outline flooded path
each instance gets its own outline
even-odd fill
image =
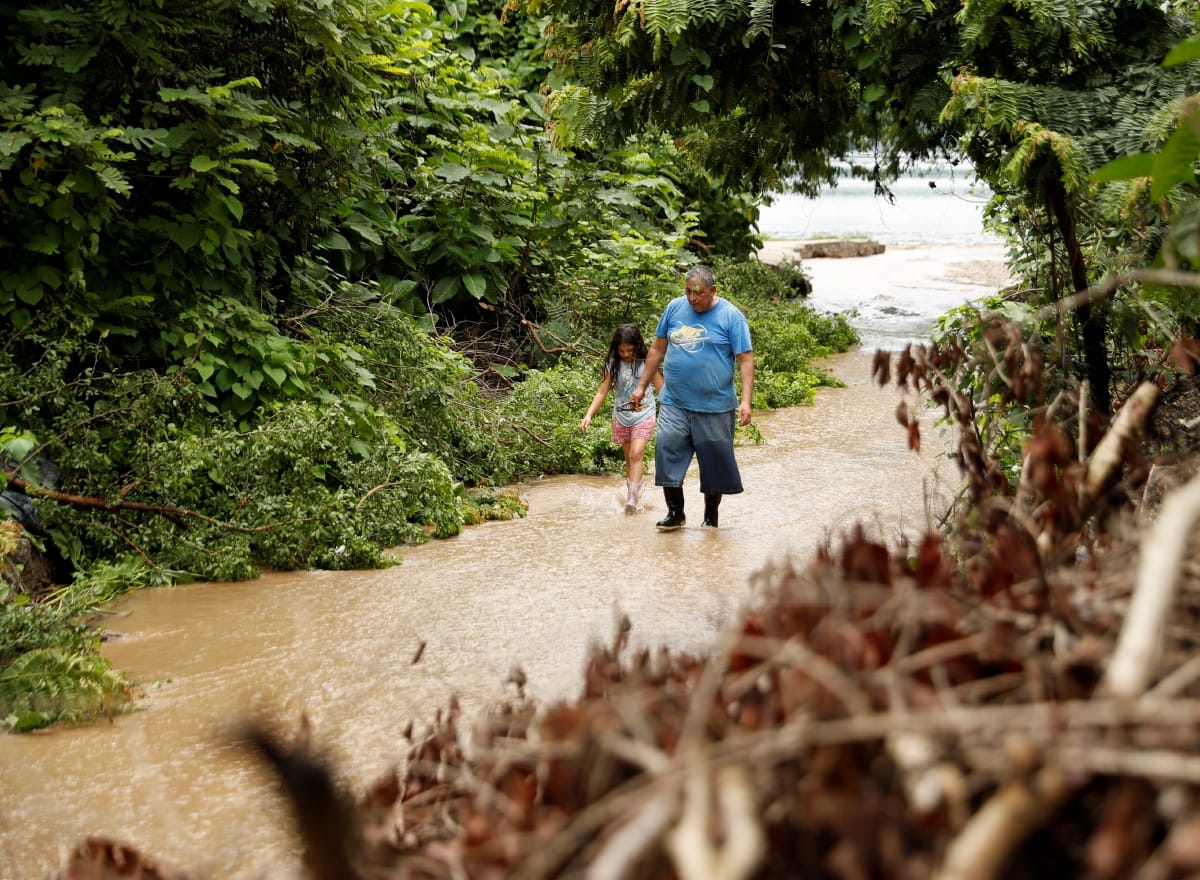
[[[685,486],[690,524],[678,533],[658,534],[652,524],[663,513],[660,490],[648,490],[649,508],[632,517],[620,512],[620,477],[553,477],[520,486],[530,510],[527,518],[472,527],[456,538],[403,549],[403,564],[385,571],[275,573],[254,582],[192,585],[128,595],[111,608],[106,656],[146,690],[139,712],[87,727],[0,738],[0,877],[42,878],[59,866],[63,852],[88,835],[109,835],[195,877],[288,879],[299,876],[299,854],[273,787],[255,763],[231,744],[232,726],[256,716],[292,730],[304,714],[311,720],[315,742],[329,752],[348,787],[359,792],[404,756],[406,724],[420,728],[456,694],[470,717],[514,688],[506,680],[515,665],[525,671],[528,693],[542,701],[573,697],[590,643],[610,640],[618,614],[630,617],[632,644],[702,651],[754,594],[756,576],[787,559],[803,564],[817,547],[860,521],[891,543],[918,536],[943,499],[957,487],[957,475],[927,413],[922,454],[910,453],[894,414],[900,393],[869,384],[870,350],[835,357],[830,366],[848,387],[821,390],[814,406],[755,415],[767,443],[738,450],[747,492],[724,500],[719,531],[699,527],[701,499],[694,469]]]

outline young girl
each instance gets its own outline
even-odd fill
[[[656,422],[655,391],[661,390],[663,378],[657,371],[652,379],[653,388],[636,407],[630,403],[630,397],[641,377],[647,350],[639,328],[634,324],[623,324],[614,331],[604,364],[602,381],[580,425],[581,433],[586,431],[593,417],[605,399],[610,389],[615,389],[612,422],[612,441],[623,448],[626,465],[627,498],[625,508],[627,514],[637,513],[641,497],[645,447],[654,434]]]

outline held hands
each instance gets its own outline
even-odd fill
[[[635,388],[630,397],[630,403],[633,408],[640,409],[645,393],[646,389],[640,385]]]

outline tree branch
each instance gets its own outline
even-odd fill
[[[182,528],[187,529],[182,517],[196,519],[227,530],[245,532],[271,531],[283,524],[278,522],[254,527],[237,526],[189,509],[127,500],[111,500],[90,496],[77,495],[34,485],[17,476],[15,467],[4,471],[8,484],[17,490],[31,496],[45,498],[61,504],[84,509],[141,511],[163,516]]]

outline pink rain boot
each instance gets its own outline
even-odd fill
[[[639,510],[641,499],[643,483],[640,481],[635,483],[626,479],[627,489],[627,498],[624,510],[627,515],[634,514]]]

